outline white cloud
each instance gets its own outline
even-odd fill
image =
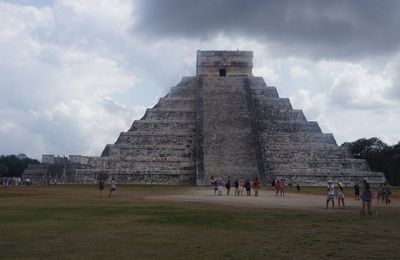
[[[294,66],[290,68],[291,77],[294,79],[302,79],[308,81],[313,81],[312,77],[309,71],[303,67],[299,66]]]
[[[270,67],[265,65],[266,66],[255,68],[253,70],[253,75],[255,76],[259,76],[263,77],[266,82],[270,83],[275,84],[279,82],[279,78],[278,74],[274,71],[274,69]]]

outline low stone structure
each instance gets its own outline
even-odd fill
[[[75,183],[94,183],[101,177],[108,178],[113,176],[118,183],[145,184],[176,184],[209,185],[211,176],[227,178],[253,179],[258,176],[265,185],[273,179],[284,179],[286,183],[305,185],[326,185],[328,178],[350,185],[365,179],[374,184],[384,182],[384,175],[370,170],[365,160],[354,159],[349,152],[338,147],[332,134],[326,134],[322,132],[317,122],[307,121],[302,111],[293,109],[288,98],[280,98],[275,87],[267,86],[262,78],[252,76],[252,61],[253,53],[249,51],[197,51],[197,76],[186,77],[152,108],[147,110],[142,119],[135,121],[127,132],[122,132],[114,144],[106,146],[100,157],[91,157],[87,163],[71,169],[68,180]]]

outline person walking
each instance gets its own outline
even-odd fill
[[[109,196],[111,199],[111,196],[116,197],[116,183],[114,177],[112,177],[110,185],[110,191]]]

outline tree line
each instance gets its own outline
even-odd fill
[[[1,155],[0,158],[0,176],[3,177],[20,177],[28,166],[28,164],[37,164],[41,163],[39,161],[35,159],[29,158],[24,154],[20,154],[16,155]]]
[[[400,142],[394,145],[388,145],[376,137],[373,137],[368,139],[364,138],[359,139],[353,142],[346,142],[341,145],[341,147],[348,149],[356,159],[365,159],[368,163],[372,171],[384,172],[385,176],[391,185],[400,185]]]

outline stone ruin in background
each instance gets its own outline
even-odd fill
[[[42,164],[41,171],[27,170],[25,174],[38,182],[38,178],[57,178],[59,183],[96,183],[101,176],[107,179],[114,177],[118,183],[135,184],[168,184],[209,185],[211,176],[227,178],[252,179],[258,176],[264,184],[274,179],[284,179],[286,183],[315,186],[326,185],[328,178],[349,185],[365,179],[374,184],[384,182],[384,173],[372,172],[364,159],[354,159],[349,151],[341,149],[337,144],[332,134],[322,132],[317,122],[307,120],[301,110],[293,109],[288,98],[280,98],[275,87],[267,86],[262,77],[252,76],[252,63],[253,53],[249,51],[198,51],[196,76],[185,77],[164,97],[139,120],[134,121],[130,129],[121,133],[114,144],[106,146],[100,157],[84,157],[80,162],[78,157],[52,177],[48,170],[50,164]]]

